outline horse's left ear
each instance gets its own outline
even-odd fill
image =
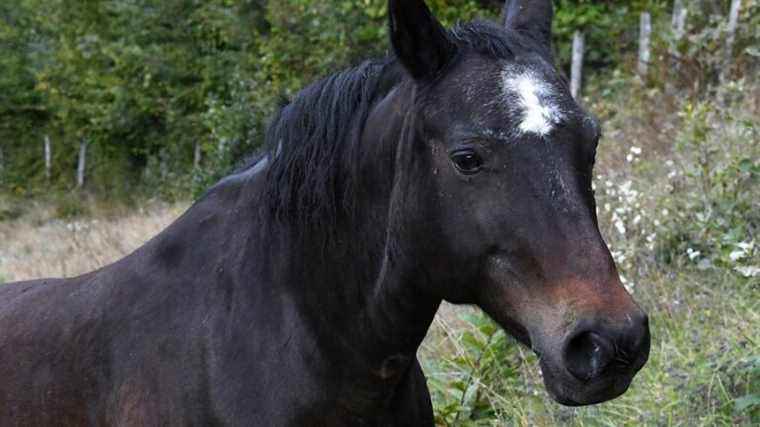
[[[456,52],[455,44],[449,39],[448,33],[432,14],[423,0],[389,0],[390,39],[394,50],[398,58],[413,78],[420,80],[435,77],[448,63],[454,56]]]
[[[553,8],[552,0],[506,0],[503,8],[502,19],[505,27],[519,32],[528,34],[535,40],[551,51]]]

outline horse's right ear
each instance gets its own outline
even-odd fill
[[[553,11],[553,7],[552,0],[506,0],[502,12],[502,20],[505,27],[521,32],[529,34],[544,46],[551,50]]]
[[[435,77],[455,55],[456,49],[442,25],[435,18],[423,0],[389,0],[390,39],[394,50],[397,57],[414,79],[421,80]]]

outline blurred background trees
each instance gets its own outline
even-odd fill
[[[112,198],[144,192],[174,197],[205,187],[261,144],[265,123],[279,104],[311,81],[372,56],[383,56],[386,51],[386,0],[92,0],[14,0],[0,3],[0,191],[21,196],[76,188],[77,159],[84,144],[87,156],[85,190]],[[639,12],[649,10],[658,22],[666,22],[673,2],[658,0],[615,1],[557,0],[556,45],[561,68],[569,70],[572,34],[579,29],[586,33],[586,79],[630,69],[636,50]],[[499,14],[501,0],[430,0],[429,4],[447,25],[477,17],[492,18]],[[729,0],[693,0],[690,32],[695,37],[714,23],[710,17],[727,14]],[[746,30],[736,49],[742,53],[759,30],[745,19]],[[757,23],[757,1],[749,1],[743,12]],[[49,171],[45,169],[44,140],[50,140],[51,156]],[[698,46],[689,49],[711,49],[708,33]]]

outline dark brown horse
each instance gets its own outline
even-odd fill
[[[247,168],[219,183],[170,227],[133,254],[101,270],[74,279],[25,282],[0,286],[0,426],[89,425],[262,425],[418,425],[433,425],[430,399],[416,353],[441,301],[478,305],[521,342],[538,352],[548,392],[559,402],[570,405],[593,404],[621,395],[650,352],[647,318],[622,287],[613,260],[598,231],[591,181],[599,130],[597,123],[571,99],[566,83],[553,66],[550,40],[551,0],[515,0],[506,5],[504,23],[466,23],[448,31],[440,26],[422,0],[389,0],[390,32],[395,55],[332,76],[305,89],[274,119],[267,137],[269,148]]]

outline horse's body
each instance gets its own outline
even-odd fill
[[[318,314],[299,311],[299,283],[288,286],[276,285],[273,273],[279,263],[266,252],[251,251],[251,242],[259,239],[252,226],[262,173],[237,176],[220,184],[168,229],[133,254],[109,267],[74,279],[25,282],[0,286],[0,425],[316,425],[361,425],[359,414],[370,415],[384,425],[427,425],[432,419],[424,379],[417,363],[403,372],[393,372],[393,366],[378,365],[378,374],[357,363],[360,348],[349,348],[340,340],[351,324],[341,331],[333,331],[314,320]]]
[[[589,180],[598,128],[565,94],[566,89],[551,67],[547,44],[551,2],[515,2],[507,8],[506,29],[490,24],[468,24],[449,34],[439,26],[421,1],[390,1],[391,32],[397,59],[368,63],[310,86],[278,114],[267,135],[269,149],[250,166],[220,182],[175,223],[136,252],[111,266],[78,278],[17,283],[0,287],[0,426],[55,425],[433,425],[430,397],[415,354],[441,301],[478,304],[521,341],[539,351],[548,390],[558,401],[573,405],[595,403],[620,395],[647,358],[649,341],[646,318],[621,287],[611,259],[596,227]],[[538,33],[523,27],[528,21],[537,23]]]
[[[414,297],[409,312],[360,289],[336,285],[346,283],[374,287],[382,266],[391,177],[373,184],[375,192],[356,195],[370,199],[350,226],[332,228],[329,246],[288,235],[261,232],[269,229],[261,201],[266,199],[269,158],[263,158],[242,172],[224,179],[167,229],[131,255],[114,264],[78,278],[14,283],[0,288],[0,425],[115,425],[415,425],[432,425],[432,411],[425,379],[414,355],[430,321],[409,330],[392,331],[395,322],[414,325],[414,319],[432,319],[440,301]],[[364,171],[393,166],[393,152],[366,153]],[[364,71],[378,73],[385,65],[367,64]],[[362,240],[352,234],[362,229]]]

